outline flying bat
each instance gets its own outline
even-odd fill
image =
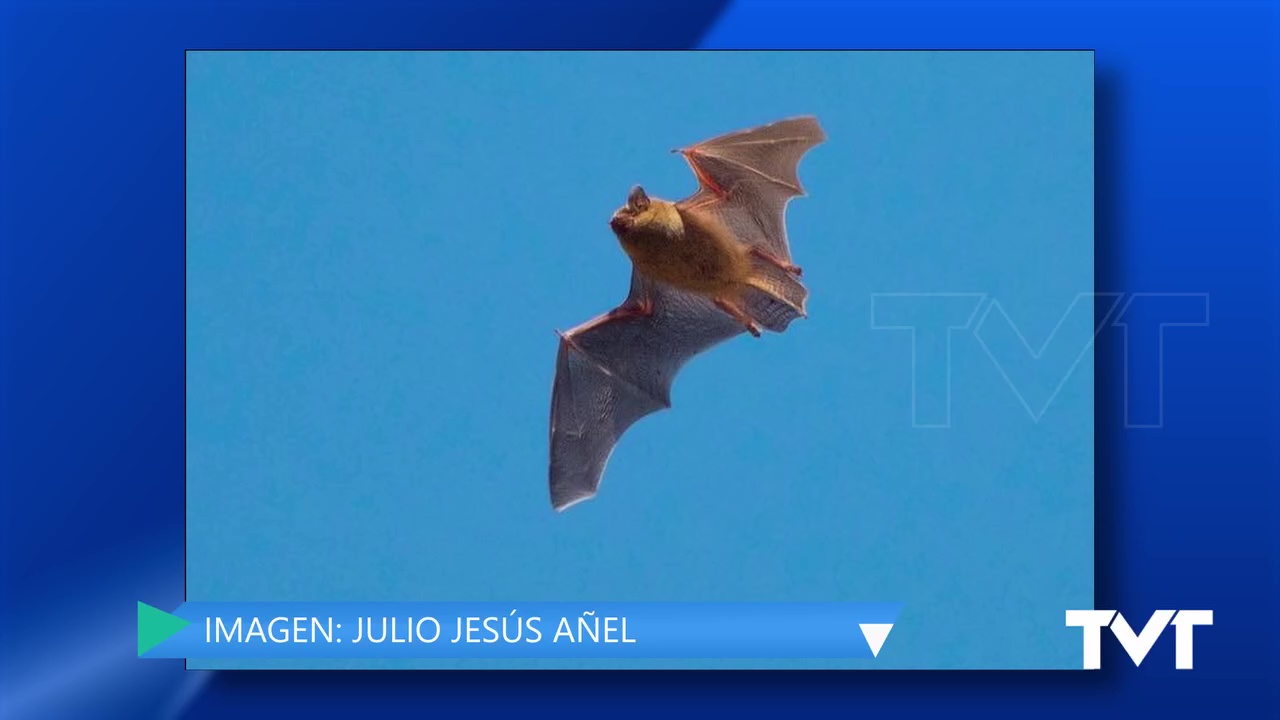
[[[798,117],[723,135],[677,150],[689,164],[700,185],[694,194],[676,203],[649,196],[640,186],[632,187],[625,204],[614,213],[608,223],[633,264],[630,293],[620,306],[561,335],[551,402],[549,486],[552,505],[558,512],[596,495],[607,461],[622,434],[641,417],[670,407],[670,389],[677,372],[692,357],[745,331],[758,338],[763,330],[782,333],[795,318],[804,317],[808,291],[799,280],[802,269],[792,263],[785,227],[785,209],[791,198],[805,194],[796,172],[803,154],[826,138],[815,117]]]

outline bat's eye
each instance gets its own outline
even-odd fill
[[[650,201],[644,190],[639,186],[634,186],[631,190],[628,196],[628,207],[633,210],[638,212],[647,209]]]

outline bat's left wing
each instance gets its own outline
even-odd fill
[[[801,116],[719,136],[676,151],[684,156],[697,177],[700,187],[696,193],[677,204],[683,209],[713,213],[721,218],[739,240],[758,247],[781,260],[790,262],[791,256],[785,225],[785,209],[789,199],[805,194],[798,176],[798,164],[807,151],[827,139],[816,118],[809,116]]]
[[[633,270],[631,293],[622,307],[561,334],[551,405],[549,482],[552,506],[559,511],[595,495],[608,459],[621,436],[634,422],[649,414],[670,407],[670,389],[675,375],[691,357],[744,331],[742,325],[714,307],[708,299],[650,280]]]

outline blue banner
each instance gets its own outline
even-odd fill
[[[139,657],[152,658],[248,659],[453,658],[875,658],[901,610],[900,603],[536,603],[189,602],[170,614],[139,604]]]

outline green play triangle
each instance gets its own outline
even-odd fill
[[[137,632],[138,654],[140,656],[157,645],[189,625],[188,621],[138,601],[137,620]]]

